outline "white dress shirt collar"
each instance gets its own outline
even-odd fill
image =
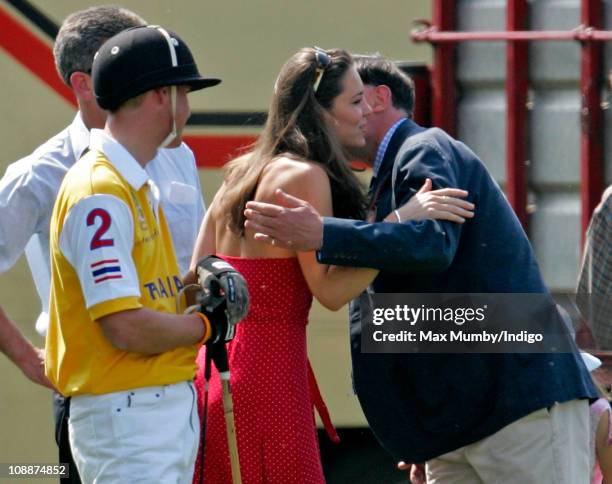
[[[73,152],[74,160],[75,161],[81,158],[83,154],[88,147],[90,134],[82,119],[81,113],[79,111],[68,128],[68,132]]]

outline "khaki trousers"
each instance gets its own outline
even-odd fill
[[[536,411],[508,425],[489,437],[426,462],[427,484],[512,484],[588,484],[591,464],[589,460],[589,413],[588,400],[573,400]]]

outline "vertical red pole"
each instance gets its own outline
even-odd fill
[[[509,201],[525,230],[527,230],[527,180],[526,171],[527,149],[527,113],[528,73],[528,44],[524,42],[508,42],[506,49],[507,54],[506,71],[506,92],[507,114],[506,141],[506,162],[507,182],[506,191]],[[507,31],[527,30],[528,6],[526,0],[508,0],[507,7]]]
[[[603,188],[603,113],[600,102],[600,90],[602,86],[602,51],[603,47],[601,42],[586,41],[582,42],[581,64],[581,93],[582,97],[581,116],[581,225],[583,236],[587,228],[592,213],[599,201]],[[581,18],[583,25],[601,30],[603,17],[602,0],[582,0]]]
[[[414,83],[415,95],[413,110],[413,118],[416,123],[425,127],[431,127],[431,71],[428,65],[424,64],[409,62],[401,62],[396,64],[404,73],[408,74]]]
[[[456,115],[455,68],[454,57],[455,43],[434,43],[434,66],[432,74],[432,124],[443,129],[452,136],[456,136]],[[453,31],[455,27],[455,0],[433,0],[433,26],[441,31]]]

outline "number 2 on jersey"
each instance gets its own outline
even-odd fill
[[[99,248],[113,246],[114,244],[114,239],[110,238],[104,239],[102,238],[110,227],[112,219],[109,213],[105,209],[97,208],[89,212],[86,221],[88,226],[96,225],[96,219],[100,219],[100,224],[93,237],[90,244],[90,250],[94,250]]]

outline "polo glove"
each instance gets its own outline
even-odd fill
[[[196,266],[196,274],[197,282],[202,288],[204,296],[200,299],[201,311],[209,317],[213,334],[207,343],[214,344],[220,341],[229,341],[234,338],[235,325],[245,317],[248,311],[249,299],[246,281],[229,263],[213,255],[209,255],[201,259]]]

